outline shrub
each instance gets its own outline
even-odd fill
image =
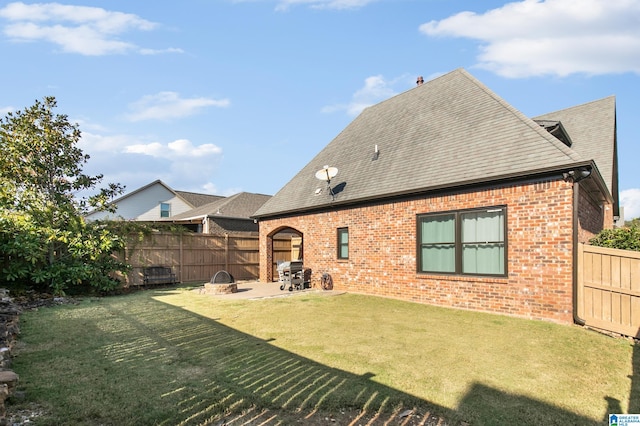
[[[615,229],[607,229],[602,231],[588,242],[593,245],[596,246],[620,249],[627,250],[640,251],[640,227],[635,226]]]

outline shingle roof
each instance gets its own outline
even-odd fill
[[[539,125],[512,107],[464,70],[458,69],[366,109],[354,120],[276,194],[255,213],[255,218],[310,210],[329,206],[465,185],[473,182],[490,181],[536,173],[545,170],[566,167],[588,160],[551,135]],[[335,200],[327,193],[326,184],[315,178],[315,173],[326,165],[338,168],[338,174],[330,183],[336,189]],[[378,160],[372,160],[376,144],[379,150]]]
[[[260,194],[242,192],[232,196],[223,198],[196,208],[184,213],[173,216],[167,219],[172,221],[199,218],[207,216],[215,216],[229,218],[244,219],[248,219],[272,196]]]
[[[199,207],[222,199],[226,197],[221,196],[206,194],[196,193],[184,191],[176,190],[174,192],[184,200],[188,203],[194,207]]]
[[[556,120],[563,124],[573,143],[571,147],[585,158],[594,160],[603,179],[614,199],[618,200],[617,144],[616,137],[616,119],[615,96],[610,97],[535,117],[534,120]]]

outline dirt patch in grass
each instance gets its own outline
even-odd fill
[[[46,412],[43,408],[38,406],[34,404],[31,404],[30,407],[16,410],[11,406],[7,406],[7,415],[5,419],[5,424],[12,426],[20,426],[33,424],[35,422],[41,417],[46,416]]]
[[[26,292],[15,296],[11,296],[11,300],[23,310],[31,310],[44,307],[49,307],[67,304],[77,304],[79,300],[69,297],[57,297],[46,293]]]

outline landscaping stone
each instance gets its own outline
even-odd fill
[[[235,293],[238,291],[236,283],[215,283],[217,284],[209,283],[204,284],[204,294],[230,294]]]
[[[9,292],[5,289],[0,289],[0,424],[5,424],[6,412],[5,402],[15,389],[19,379],[17,374],[9,369],[12,359],[12,350],[17,340],[19,332],[19,316],[21,312],[21,308],[13,302],[9,296]]]
[[[18,381],[18,375],[14,371],[10,370],[4,370],[0,372],[0,384],[6,384],[8,388],[9,393],[12,393],[16,386]]]

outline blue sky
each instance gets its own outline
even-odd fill
[[[36,99],[55,95],[59,112],[78,124],[83,134],[81,147],[91,158],[84,171],[105,174],[104,182],[119,182],[131,191],[159,178],[177,190],[229,195],[242,191],[274,194],[366,107],[414,87],[418,74],[428,79],[462,67],[527,116],[533,116],[616,95],[620,191],[626,219],[640,216],[640,185],[637,117],[640,103],[640,2],[636,0],[527,0],[510,2],[487,0],[214,0],[95,1],[87,0],[56,3],[0,2],[0,55],[3,73],[0,94],[0,115],[32,105]]]

